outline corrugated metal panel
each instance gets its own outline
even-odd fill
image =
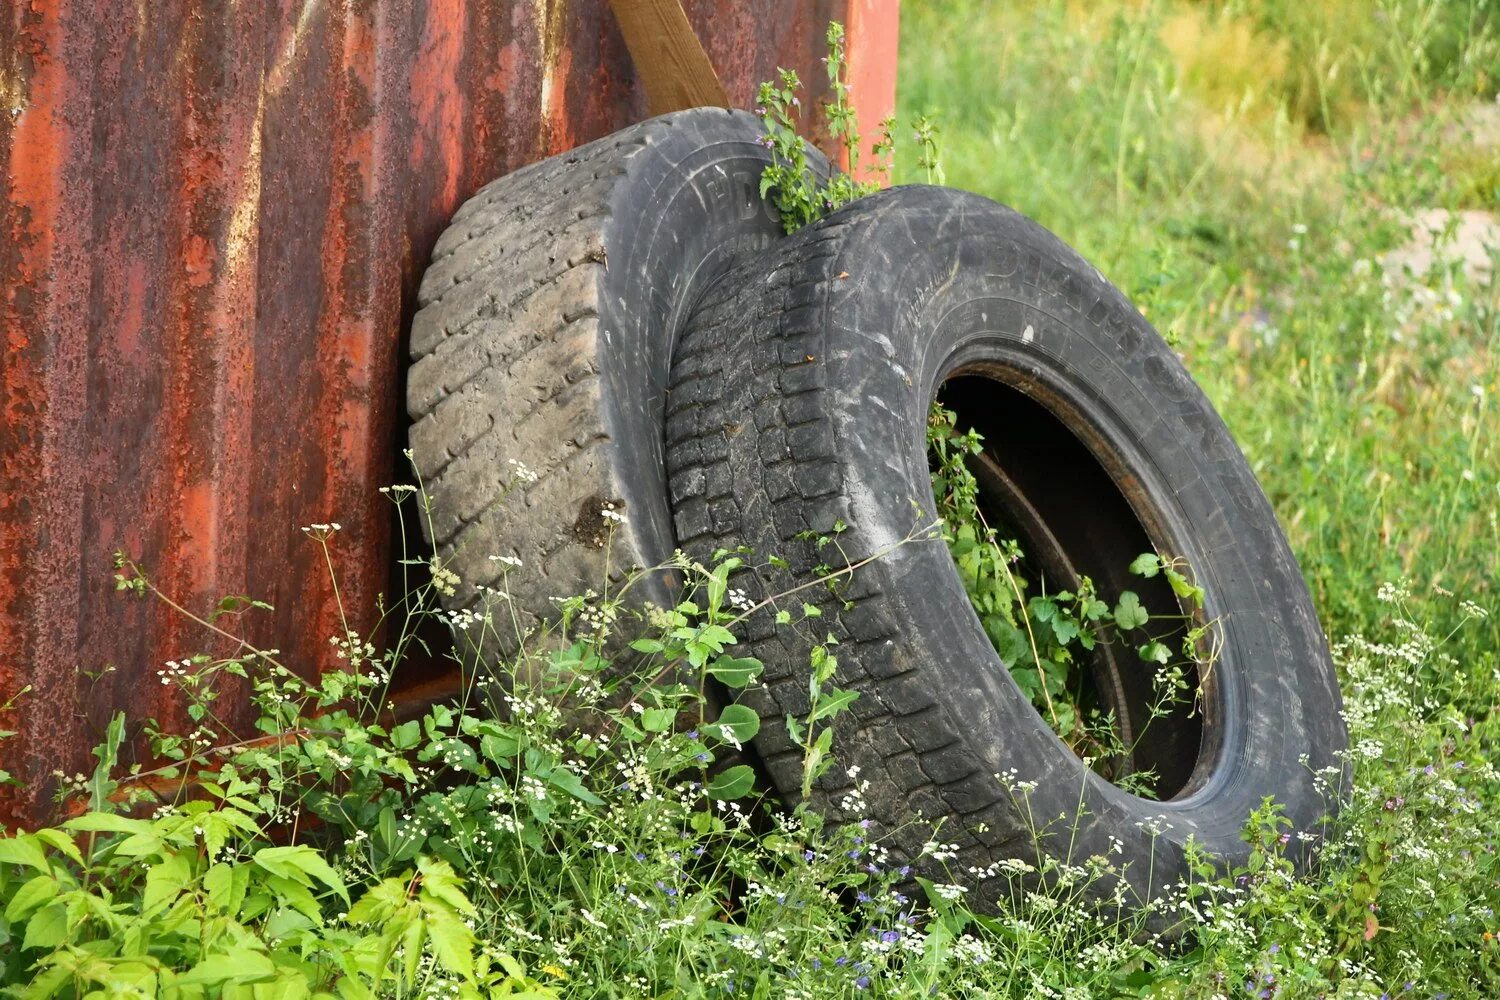
[[[645,105],[605,0],[137,0],[16,0],[0,12],[0,338],[0,701],[28,683],[32,689],[0,725],[22,734],[0,747],[0,758],[31,787],[0,802],[0,818],[13,823],[43,814],[54,769],[77,770],[114,709],[181,725],[181,705],[154,675],[165,660],[214,645],[185,617],[113,593],[109,556],[119,548],[140,559],[163,589],[196,611],[223,594],[251,594],[274,603],[276,613],[251,620],[248,637],[316,670],[340,615],[320,554],[297,528],[334,519],[344,524],[335,551],[344,607],[366,613],[389,579],[391,516],[376,487],[391,480],[402,432],[399,371],[416,278],[448,216],[476,188],[505,171],[612,131],[644,116]],[[685,6],[732,98],[743,104],[779,64],[820,82],[823,24],[849,15],[849,0],[687,0]],[[861,96],[874,120],[893,102],[895,59],[859,63]],[[851,0],[874,25],[898,0]]]

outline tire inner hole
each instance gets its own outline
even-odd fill
[[[1001,540],[1014,538],[1024,555],[1012,569],[1025,583],[1026,598],[1077,590],[1082,577],[1092,579],[1099,597],[1113,608],[1124,590],[1134,591],[1152,617],[1144,626],[1097,643],[1091,652],[1074,646],[1075,665],[1067,687],[1081,714],[1113,715],[1115,735],[1126,753],[1101,754],[1099,742],[1078,741],[1073,750],[1080,755],[1099,756],[1092,766],[1102,777],[1163,801],[1182,794],[1192,781],[1204,743],[1203,712],[1195,693],[1200,679],[1191,667],[1188,681],[1196,689],[1173,701],[1163,715],[1150,719],[1150,706],[1159,699],[1153,678],[1166,667],[1141,659],[1136,649],[1154,640],[1166,644],[1180,665],[1183,643],[1195,620],[1161,573],[1149,579],[1130,572],[1130,563],[1139,555],[1158,550],[1124,493],[1086,443],[1049,409],[1024,391],[987,374],[960,374],[949,378],[938,390],[938,402],[956,414],[957,431],[977,430],[983,439],[983,451],[966,462],[978,485],[979,512]]]

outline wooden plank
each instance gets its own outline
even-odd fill
[[[703,106],[730,107],[725,90],[678,0],[612,0],[612,6],[638,75],[646,92],[649,112],[653,116],[687,108]]]

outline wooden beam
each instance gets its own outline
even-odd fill
[[[684,11],[679,0],[610,0],[638,75],[646,92],[649,111],[653,116],[692,107],[707,106],[730,107],[727,95]]]

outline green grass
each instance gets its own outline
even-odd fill
[[[1500,344],[1496,291],[1432,277],[1433,296],[1455,293],[1460,303],[1422,304],[1423,290],[1384,286],[1378,258],[1405,240],[1398,209],[1487,207],[1475,197],[1483,154],[1450,137],[1451,123],[1471,102],[1491,98],[1496,81],[1478,70],[1500,66],[1496,17],[1463,47],[1456,42],[1468,10],[1464,4],[1384,4],[1386,32],[1371,40],[1370,16],[1342,18],[1332,1],[1230,5],[1250,40],[1236,47],[1214,4],[1000,4],[931,0],[906,6],[902,56],[902,114],[931,112],[942,120],[946,182],[1006,202],[1051,229],[1100,267],[1177,346],[1240,442],[1282,518],[1332,636],[1364,628],[1378,617],[1374,593],[1382,581],[1406,578],[1494,604],[1500,536],[1500,450],[1495,413]],[[1317,49],[1343,67],[1324,132],[1303,118],[1313,93],[1306,31],[1345,26],[1354,37],[1322,39]],[[1478,674],[1494,666],[1500,627],[1494,620],[1463,638],[1462,659]],[[1421,34],[1429,41],[1395,65],[1395,38]],[[1371,76],[1370,87],[1344,84],[1358,69]],[[1378,44],[1378,53],[1342,48]]]
[[[1236,872],[1201,871],[1136,911],[1109,904],[1110,858],[1034,858],[997,869],[1012,902],[994,919],[973,916],[940,884],[924,899],[906,899],[902,871],[864,826],[754,803],[746,769],[707,770],[768,719],[710,710],[691,683],[708,673],[743,684],[756,666],[729,656],[744,609],[728,564],[681,566],[695,604],[639,620],[594,598],[564,602],[559,636],[539,637],[524,660],[495,667],[511,699],[505,719],[479,709],[485,692],[398,726],[380,712],[418,620],[441,613],[433,583],[422,584],[399,609],[415,612],[382,653],[354,634],[337,637],[353,668],[306,685],[272,651],[180,660],[160,678],[182,689],[196,733],[155,736],[157,798],[124,816],[120,725],[112,726],[95,773],[61,779],[82,815],[59,828],[0,838],[0,985],[8,996],[629,997],[1381,998],[1500,997],[1500,798],[1494,708],[1500,684],[1496,551],[1500,549],[1496,295],[1456,274],[1385,282],[1380,257],[1406,240],[1399,212],[1421,208],[1495,210],[1495,159],[1454,126],[1494,95],[1500,27],[1478,2],[1315,0],[1084,3],[909,0],[903,12],[902,114],[932,112],[942,121],[947,182],[1003,200],[1044,223],[1098,264],[1176,344],[1244,447],[1288,530],[1335,648],[1353,741],[1347,802],[1309,874],[1292,872],[1272,809],[1245,820],[1254,860]],[[208,753],[232,738],[213,715],[220,687],[239,691],[249,676],[269,742]],[[627,670],[596,655],[601,628],[624,632],[645,659]],[[135,565],[121,560],[122,599],[156,593]],[[837,701],[834,645],[815,657],[825,697]],[[399,486],[390,491],[414,533],[422,498]],[[468,621],[499,629],[508,618],[499,599]],[[803,743],[816,750],[828,720],[802,719]],[[925,852],[940,863],[949,855],[940,830]],[[330,529],[309,544],[337,546]]]

